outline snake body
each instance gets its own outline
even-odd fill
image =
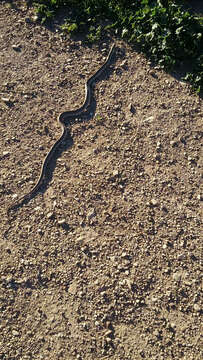
[[[111,60],[112,55],[115,48],[115,44],[113,44],[106,59],[106,60],[100,68],[86,81],[85,86],[85,98],[83,103],[81,107],[75,110],[70,111],[66,111],[62,113],[58,116],[57,121],[61,127],[61,134],[58,139],[50,149],[44,160],[42,164],[40,173],[38,179],[36,183],[30,191],[19,199],[14,203],[8,207],[7,212],[9,215],[10,210],[13,210],[17,208],[25,202],[31,199],[34,194],[39,191],[39,190],[42,185],[46,170],[51,158],[56,150],[65,139],[67,137],[68,131],[67,125],[65,123],[67,120],[81,116],[84,111],[90,106],[92,91],[91,93],[92,86],[95,81],[109,64]]]

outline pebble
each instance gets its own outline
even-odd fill
[[[66,224],[66,220],[64,218],[58,221],[58,225],[65,225]]]
[[[173,148],[174,147],[178,145],[177,141],[172,140],[171,142],[170,140],[170,144]]]
[[[112,342],[112,339],[110,337],[106,337],[105,339],[108,344]]]
[[[130,291],[131,289],[132,291],[132,286],[133,284],[130,279],[126,279],[126,283]]]
[[[15,44],[13,45],[12,46],[13,50],[17,51],[15,52],[20,52],[21,50],[21,46],[16,44]]]
[[[13,194],[12,197],[13,201],[14,200],[18,197],[18,194]]]
[[[181,273],[179,272],[177,272],[172,275],[173,279],[173,280],[178,281],[181,279]]]
[[[158,77],[158,76],[155,72],[151,70],[149,73],[151,76],[157,79]]]
[[[128,107],[130,112],[131,112],[133,115],[136,111],[134,106],[131,102]]]
[[[180,260],[184,260],[185,256],[183,253],[177,255],[177,260],[182,261]]]
[[[108,337],[112,335],[113,332],[112,329],[109,329],[105,331],[104,336],[108,336]]]
[[[5,104],[9,106],[10,105],[13,103],[11,101],[10,98],[7,98],[3,97],[1,99]]]
[[[155,120],[155,117],[153,116],[151,116],[149,117],[145,119],[144,118],[144,122],[151,122]]]
[[[155,199],[151,199],[150,203],[152,203],[150,204],[154,206],[158,205],[158,201]]]
[[[33,209],[36,211],[38,211],[42,209],[40,208],[42,207],[38,206]]]
[[[1,100],[5,102],[9,102],[11,100],[8,98],[2,97]]]
[[[37,22],[40,18],[37,14],[33,16],[32,19],[34,22]]]
[[[12,334],[15,336],[19,336],[19,332],[16,330],[12,330]]]
[[[94,217],[96,216],[96,212],[94,208],[92,208],[88,211],[87,215],[87,219],[90,220]]]
[[[197,312],[201,310],[200,306],[198,304],[194,304],[194,310]]]
[[[126,58],[123,62],[122,60],[121,67],[126,68],[127,64],[127,60]]]
[[[118,170],[114,170],[113,173],[113,177],[115,177],[119,175],[119,171]]]
[[[3,154],[3,156],[6,156],[10,154],[10,152],[8,151],[4,151]]]
[[[159,140],[156,145],[156,147],[158,150],[161,146],[161,142]]]
[[[156,297],[152,297],[151,300],[153,303],[157,302],[158,298]]]
[[[113,180],[119,176],[119,171],[117,170],[113,170],[112,174],[109,178],[109,180]]]
[[[156,328],[156,331],[155,329],[153,333],[154,335],[154,336],[158,337],[159,336],[159,332]]]
[[[121,255],[122,258],[128,258],[129,256],[127,252],[123,252]]]
[[[47,217],[48,219],[52,219],[54,217],[54,213],[53,212],[49,212],[48,214],[47,212]]]

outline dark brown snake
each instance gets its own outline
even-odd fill
[[[112,55],[115,48],[115,44],[114,43],[110,50],[106,60],[102,66],[86,81],[85,86],[85,98],[83,103],[81,107],[75,110],[70,111],[66,111],[60,114],[57,120],[61,127],[62,132],[60,137],[58,139],[50,149],[44,160],[42,164],[40,173],[38,179],[36,183],[33,187],[27,194],[23,196],[14,203],[9,206],[7,210],[7,214],[9,215],[10,211],[16,209],[26,201],[31,199],[34,194],[39,191],[39,190],[42,185],[44,177],[46,172],[47,166],[56,150],[65,139],[67,136],[69,131],[67,127],[64,122],[70,119],[81,116],[84,111],[90,106],[92,93],[91,90],[92,85],[95,81],[109,64],[111,60]]]

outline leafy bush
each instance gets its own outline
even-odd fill
[[[199,93],[203,88],[203,66],[201,49],[203,48],[203,23],[202,18],[198,17],[183,9],[180,5],[180,1],[170,0],[132,0],[131,2],[127,0],[36,0],[34,4],[43,21],[53,17],[58,9],[64,6],[74,12],[74,18],[68,18],[62,29],[71,33],[78,31],[83,31],[86,26],[87,34],[87,39],[92,42],[98,40],[103,32],[112,29],[119,35],[131,44],[138,44],[141,50],[162,67],[166,69],[171,69],[187,60],[193,64],[193,68],[190,73],[186,74],[185,78],[191,82],[195,90]],[[101,28],[101,19],[110,19],[110,24],[105,28]]]

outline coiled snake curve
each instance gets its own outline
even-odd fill
[[[15,209],[22,205],[27,201],[30,200],[35,193],[38,192],[43,182],[47,166],[51,158],[56,150],[65,139],[67,137],[68,131],[67,125],[65,125],[65,121],[69,120],[69,119],[81,116],[84,111],[90,106],[91,100],[91,86],[109,64],[111,60],[112,55],[115,48],[115,44],[113,44],[106,59],[106,60],[102,66],[86,81],[85,86],[85,98],[83,103],[81,107],[75,110],[71,111],[65,111],[59,115],[57,121],[61,127],[61,135],[51,148],[45,158],[42,164],[40,173],[37,182],[29,192],[7,208],[8,216],[10,211]]]

